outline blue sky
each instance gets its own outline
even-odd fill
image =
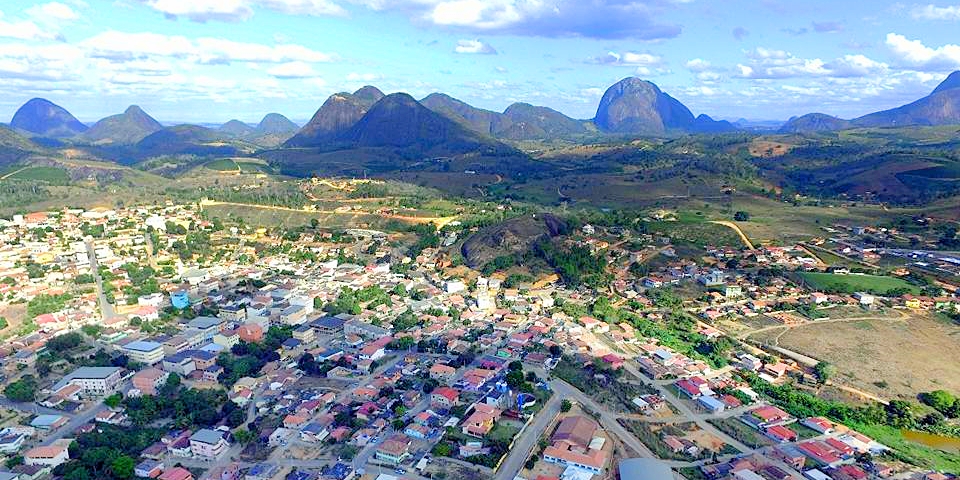
[[[816,110],[848,118],[912,101],[930,92],[949,72],[960,68],[960,3],[910,3],[881,1],[759,0],[86,0],[30,1],[0,0],[0,120],[8,122],[20,104],[35,96],[51,99],[88,123],[137,103],[160,121],[222,122],[234,118],[254,123],[271,111],[301,122],[309,118],[330,94],[372,84],[387,92],[406,91],[418,98],[439,90],[477,106],[501,111],[516,100],[550,107],[577,118],[591,118],[604,89],[628,75],[651,80],[697,113],[706,113],[716,118],[784,119]]]

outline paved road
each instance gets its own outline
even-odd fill
[[[103,290],[103,281],[99,273],[99,266],[96,255],[94,242],[88,238],[85,243],[92,272],[95,280],[95,284],[98,296],[98,301],[100,308],[103,321],[115,317],[116,313],[113,305],[108,302]]]
[[[559,414],[563,396],[554,391],[553,395],[539,412],[520,437],[515,442],[507,457],[501,465],[494,478],[496,480],[512,480],[521,470],[526,460],[537,445],[539,439],[543,436],[553,419]]]
[[[42,406],[36,403],[30,402],[15,402],[5,397],[0,397],[0,407],[18,411],[29,414],[45,414],[71,416],[71,414],[58,410]]]
[[[42,443],[44,445],[50,445],[55,441],[68,436],[73,436],[76,430],[83,425],[92,422],[97,414],[108,409],[100,400],[96,403],[88,407],[83,411],[72,416],[68,423],[45,437]],[[125,392],[132,388],[132,381],[128,379],[121,383],[116,391],[120,392]],[[60,411],[59,415],[67,415]]]

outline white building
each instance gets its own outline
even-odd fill
[[[147,365],[154,365],[162,361],[164,354],[163,344],[151,341],[135,341],[123,346],[121,351],[128,356],[130,360]]]
[[[122,368],[116,367],[80,367],[64,377],[52,387],[52,391],[57,392],[68,386],[74,385],[80,388],[80,396],[105,396],[113,393],[119,385],[121,381]]]

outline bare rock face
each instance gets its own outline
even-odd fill
[[[465,259],[467,264],[473,268],[478,268],[500,256],[524,253],[541,240],[554,237],[564,233],[568,230],[568,226],[562,219],[551,214],[538,214],[516,218],[482,229],[464,242],[461,252]]]
[[[330,96],[318,110],[307,124],[295,135],[286,142],[285,146],[298,147],[305,147],[318,146],[335,139],[349,130],[361,119],[374,104],[384,97],[383,93],[374,87],[367,86],[354,93],[338,93]]]
[[[11,121],[10,125],[13,129],[22,131],[42,137],[57,138],[66,138],[75,136],[86,131],[88,128],[65,109],[45,99],[35,98],[30,100],[18,109]]]
[[[666,133],[670,130],[688,130],[694,125],[695,119],[692,113],[680,102],[663,92],[653,83],[634,77],[624,79],[607,89],[600,102],[594,121],[598,128],[606,132],[656,135]]]

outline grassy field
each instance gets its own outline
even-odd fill
[[[42,181],[59,184],[63,184],[68,183],[70,179],[67,171],[61,168],[53,167],[46,167],[39,166],[35,167],[29,167],[12,174],[9,178],[13,179]]]
[[[857,319],[846,322],[815,323],[793,328],[780,337],[779,346],[833,363],[838,369],[838,381],[886,398],[901,398],[913,400],[919,392],[941,389],[955,392],[960,391],[960,362],[945,360],[944,352],[954,352],[960,349],[960,326],[937,321],[927,315],[914,315],[903,319]],[[866,312],[861,318],[871,315]]]
[[[824,292],[841,293],[868,292],[881,295],[893,290],[905,289],[914,294],[920,293],[920,288],[896,277],[869,275],[846,275],[811,272],[804,272],[799,274],[810,287]]]
[[[852,428],[894,449],[908,461],[934,469],[956,474],[960,473],[960,455],[946,452],[913,442],[907,440],[901,431],[891,427],[882,426],[850,424]]]
[[[204,167],[212,170],[221,171],[238,171],[239,169],[238,165],[234,160],[226,158],[221,158],[204,164]]]

